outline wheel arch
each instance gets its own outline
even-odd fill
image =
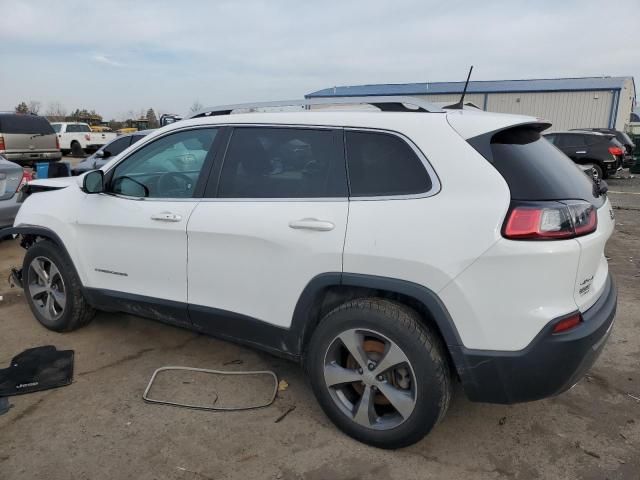
[[[77,275],[78,275],[78,272],[71,256],[63,241],[57,233],[50,229],[45,227],[33,225],[20,225],[22,226],[13,227],[6,229],[6,234],[10,235],[13,234],[22,236],[20,243],[23,248],[27,249],[41,238],[48,240],[55,244],[60,250],[62,254],[66,257]]]
[[[297,343],[294,348],[303,357],[311,336],[325,314],[344,302],[357,298],[372,296],[398,301],[417,311],[424,322],[433,328],[440,336],[452,361],[452,367],[458,370],[458,353],[462,344],[458,332],[446,307],[435,292],[425,286],[399,279],[372,275],[335,272],[337,273],[324,273],[313,278],[307,285],[300,296],[295,308],[290,331],[294,333]]]

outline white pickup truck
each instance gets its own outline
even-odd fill
[[[73,122],[53,122],[51,124],[59,139],[60,148],[64,156],[70,152],[75,156],[80,156],[86,151],[94,151],[116,138],[116,133],[110,132],[92,132],[90,127],[87,123]]]

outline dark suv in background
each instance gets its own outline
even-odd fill
[[[625,150],[622,167],[626,168],[631,167],[634,163],[634,159],[633,154],[635,147],[634,143],[627,133],[615,129],[603,128],[586,128],[582,129],[572,129],[572,131],[590,131],[616,135],[615,136],[616,140],[617,140],[624,146]]]
[[[625,148],[615,137],[615,135],[611,134],[592,131],[561,131],[544,134],[545,138],[552,143],[576,163],[582,165],[587,164],[591,164],[598,178],[606,178],[611,174],[615,173],[622,164],[625,153]]]

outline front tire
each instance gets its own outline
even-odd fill
[[[28,250],[23,261],[23,284],[25,295],[32,313],[41,324],[51,330],[59,332],[71,331],[88,324],[95,315],[95,311],[87,302],[82,293],[82,287],[79,279],[70,261],[55,244],[47,240],[35,242]]]
[[[451,394],[451,377],[449,364],[440,338],[428,327],[422,323],[419,315],[407,306],[379,298],[369,298],[351,301],[340,306],[325,316],[313,334],[305,359],[305,363],[315,395],[323,410],[336,426],[348,435],[364,443],[381,448],[392,449],[408,446],[420,440],[445,416]]]

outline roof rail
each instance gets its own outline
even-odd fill
[[[439,106],[421,99],[415,97],[405,96],[357,96],[355,97],[323,98],[319,98],[296,100],[276,101],[227,105],[206,108],[188,117],[189,118],[195,118],[208,116],[229,115],[235,110],[243,109],[248,110],[264,108],[293,107],[306,107],[310,106],[349,105],[363,104],[375,106],[382,111],[393,112],[422,112],[441,113],[445,111]],[[410,105],[416,108],[408,108],[407,105]]]

